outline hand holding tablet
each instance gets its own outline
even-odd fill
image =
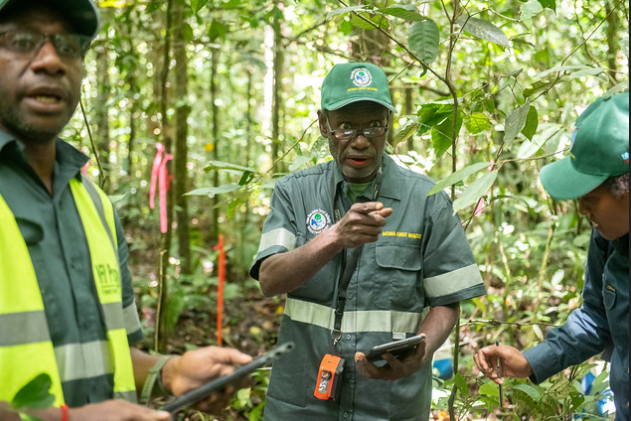
[[[375,362],[383,359],[382,356],[385,353],[390,353],[398,359],[402,360],[416,351],[417,346],[425,340],[425,334],[420,334],[408,338],[378,345],[374,347],[366,353],[366,358],[370,361]]]

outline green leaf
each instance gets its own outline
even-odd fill
[[[428,65],[434,62],[438,54],[440,36],[438,27],[434,21],[426,17],[425,20],[416,22],[411,25],[408,32],[408,41],[409,47],[419,58],[423,63]]]
[[[182,24],[182,32],[184,40],[188,42],[192,41],[194,38],[193,30],[191,26],[187,23]]]
[[[543,7],[541,3],[536,0],[532,0],[525,4],[521,5],[520,10],[522,14],[522,19],[528,21],[532,20],[532,17],[538,14],[543,11]]]
[[[243,186],[247,184],[254,178],[255,174],[249,171],[244,171],[238,183],[241,186]]]
[[[528,88],[524,89],[523,93],[524,97],[528,98],[529,97],[535,93],[543,90],[549,86],[551,82],[542,81],[538,81],[534,83]]]
[[[494,183],[499,172],[495,170],[485,174],[469,186],[453,203],[453,213],[455,214],[461,210],[467,208],[467,207],[477,203],[478,201]]]
[[[541,147],[536,143],[532,141],[526,140],[520,146],[517,153],[517,159],[525,159],[529,158],[533,155],[538,152]]]
[[[47,373],[41,373],[34,378],[19,390],[10,403],[13,408],[20,409],[42,409],[47,408],[53,405],[55,398],[50,392],[52,381],[50,377]]]
[[[485,131],[491,130],[491,124],[488,116],[480,112],[470,114],[472,115],[465,117],[464,122],[465,126],[470,133],[475,135]]]
[[[568,76],[571,78],[577,78],[585,76],[595,76],[600,74],[606,71],[606,69],[602,68],[585,68],[587,69],[582,69],[575,72],[570,73]]]
[[[417,114],[419,117],[419,125],[420,125],[418,133],[420,135],[428,131],[435,125],[442,121],[448,115],[453,113],[453,105],[451,104],[446,105],[433,103],[422,105]]]
[[[558,65],[560,66],[555,66],[538,74],[534,76],[534,79],[541,79],[547,76],[552,73],[557,72],[562,72],[573,77],[579,77],[585,75],[591,75],[600,74],[606,70],[602,68],[596,68],[591,66],[581,65]]]
[[[530,104],[528,102],[517,109],[509,113],[506,118],[505,130],[504,139],[505,142],[512,142],[517,136],[525,127],[530,108]]]
[[[439,157],[451,147],[454,135],[453,128],[453,115],[450,114],[441,122],[437,125],[433,126],[431,132],[431,137],[433,145],[436,151],[436,156]],[[463,122],[459,111],[456,127],[456,136],[459,132]]]
[[[245,167],[234,164],[228,162],[216,161],[210,161],[204,169],[207,173],[213,170],[226,170],[247,171],[251,172],[256,173],[256,170],[248,167]]]
[[[406,5],[395,5],[380,9],[378,10],[385,14],[403,19],[407,21],[418,22],[426,20],[427,18],[421,15],[418,10],[416,6],[412,4]]]
[[[481,385],[478,392],[481,395],[494,397],[498,397],[499,399],[499,385],[493,382],[488,382]]]
[[[491,162],[480,162],[463,168],[451,174],[447,177],[439,182],[429,191],[428,196],[432,195],[443,190],[448,187],[461,181],[462,181],[471,175],[480,171],[483,169],[488,168],[491,164]]]
[[[538,112],[534,106],[530,106],[527,116],[526,122],[524,127],[521,132],[524,136],[530,140],[532,140],[533,136],[536,134],[538,126]]]
[[[217,187],[209,187],[197,189],[184,194],[190,196],[198,196],[215,195],[233,192],[241,188],[242,186],[235,184],[227,184]]]
[[[310,163],[311,161],[311,157],[309,156],[298,156],[294,161],[289,167],[289,171],[293,172],[302,167]]]
[[[226,3],[221,3],[221,8],[225,10],[235,9],[240,8],[244,5],[242,0],[230,0]]]
[[[467,397],[469,394],[469,392],[466,380],[462,376],[459,372],[455,374],[454,378],[454,382],[457,388],[457,389],[462,396]]]
[[[191,0],[190,3],[191,3],[191,7],[194,13],[196,14],[207,4],[209,0]]]
[[[349,21],[344,20],[340,26],[340,29],[345,36],[349,35],[352,32],[353,26]]]
[[[376,29],[375,25],[373,25],[365,20],[354,14],[351,18],[350,23],[355,27],[360,28],[358,29],[371,30]],[[369,20],[370,20],[370,16],[366,14],[362,14],[363,17]]]
[[[350,7],[346,7],[338,8],[328,13],[327,18],[327,20],[330,20],[333,16],[349,13],[354,11],[358,12],[359,11],[364,11],[369,10],[364,6],[348,6]]]
[[[570,382],[567,377],[557,377],[557,381],[549,388],[547,392],[553,399],[558,400],[562,400],[566,398],[570,393],[572,387]]]
[[[510,48],[509,40],[503,31],[488,21],[473,17],[468,18],[464,16],[458,19],[458,23],[463,27],[463,30],[478,38],[497,44],[506,48]]]
[[[399,144],[408,140],[416,132],[419,127],[419,123],[414,121],[410,121],[396,134],[392,142],[392,146],[395,147]]]
[[[213,20],[209,29],[209,37],[211,42],[219,38],[226,40],[225,39],[227,31],[227,27],[221,22],[214,19]]]
[[[530,397],[531,398],[532,398],[535,403],[539,403],[542,397],[542,391],[530,385],[526,384],[518,384],[512,387],[513,390],[518,390],[524,393]]]
[[[119,195],[110,195],[108,196],[111,202],[114,204],[121,201],[125,198],[126,194],[123,194]]]
[[[487,308],[485,304],[484,305],[484,301],[477,297],[475,297],[470,300],[475,304],[475,306],[479,309],[484,313],[485,311],[486,313]]]
[[[626,89],[629,89],[629,81],[627,80],[616,85],[609,89],[603,96],[607,96],[616,94],[622,92]]]
[[[554,0],[539,0],[539,2],[543,8],[548,8],[552,10],[556,13],[556,1]]]

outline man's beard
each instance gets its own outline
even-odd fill
[[[70,118],[61,123],[55,127],[47,129],[40,128],[33,124],[28,123],[17,113],[13,107],[7,107],[0,104],[0,125],[7,130],[19,140],[26,143],[39,144],[45,144],[56,138],[60,132],[66,125]]]
[[[46,129],[39,127],[34,124],[28,123],[19,112],[17,107],[18,101],[13,104],[8,104],[0,99],[0,127],[3,127],[19,140],[26,143],[41,144],[47,143],[56,138],[70,120],[72,113],[55,126]],[[0,89],[0,98],[9,96]]]

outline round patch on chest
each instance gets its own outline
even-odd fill
[[[327,212],[321,209],[317,209],[310,212],[307,218],[306,222],[308,230],[313,234],[318,234],[322,232],[327,229],[330,225],[331,221],[330,217]]]

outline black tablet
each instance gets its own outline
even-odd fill
[[[425,334],[420,334],[408,338],[378,345],[374,347],[366,353],[366,358],[371,361],[376,361],[384,359],[380,356],[385,353],[390,353],[398,359],[403,359],[414,352],[419,344],[425,340]]]
[[[257,369],[271,363],[282,355],[293,350],[294,346],[294,342],[287,342],[248,363],[236,368],[232,374],[219,377],[209,382],[178,397],[164,405],[160,409],[169,412],[173,414],[184,408],[192,405],[221,390],[227,386],[236,382]]]

